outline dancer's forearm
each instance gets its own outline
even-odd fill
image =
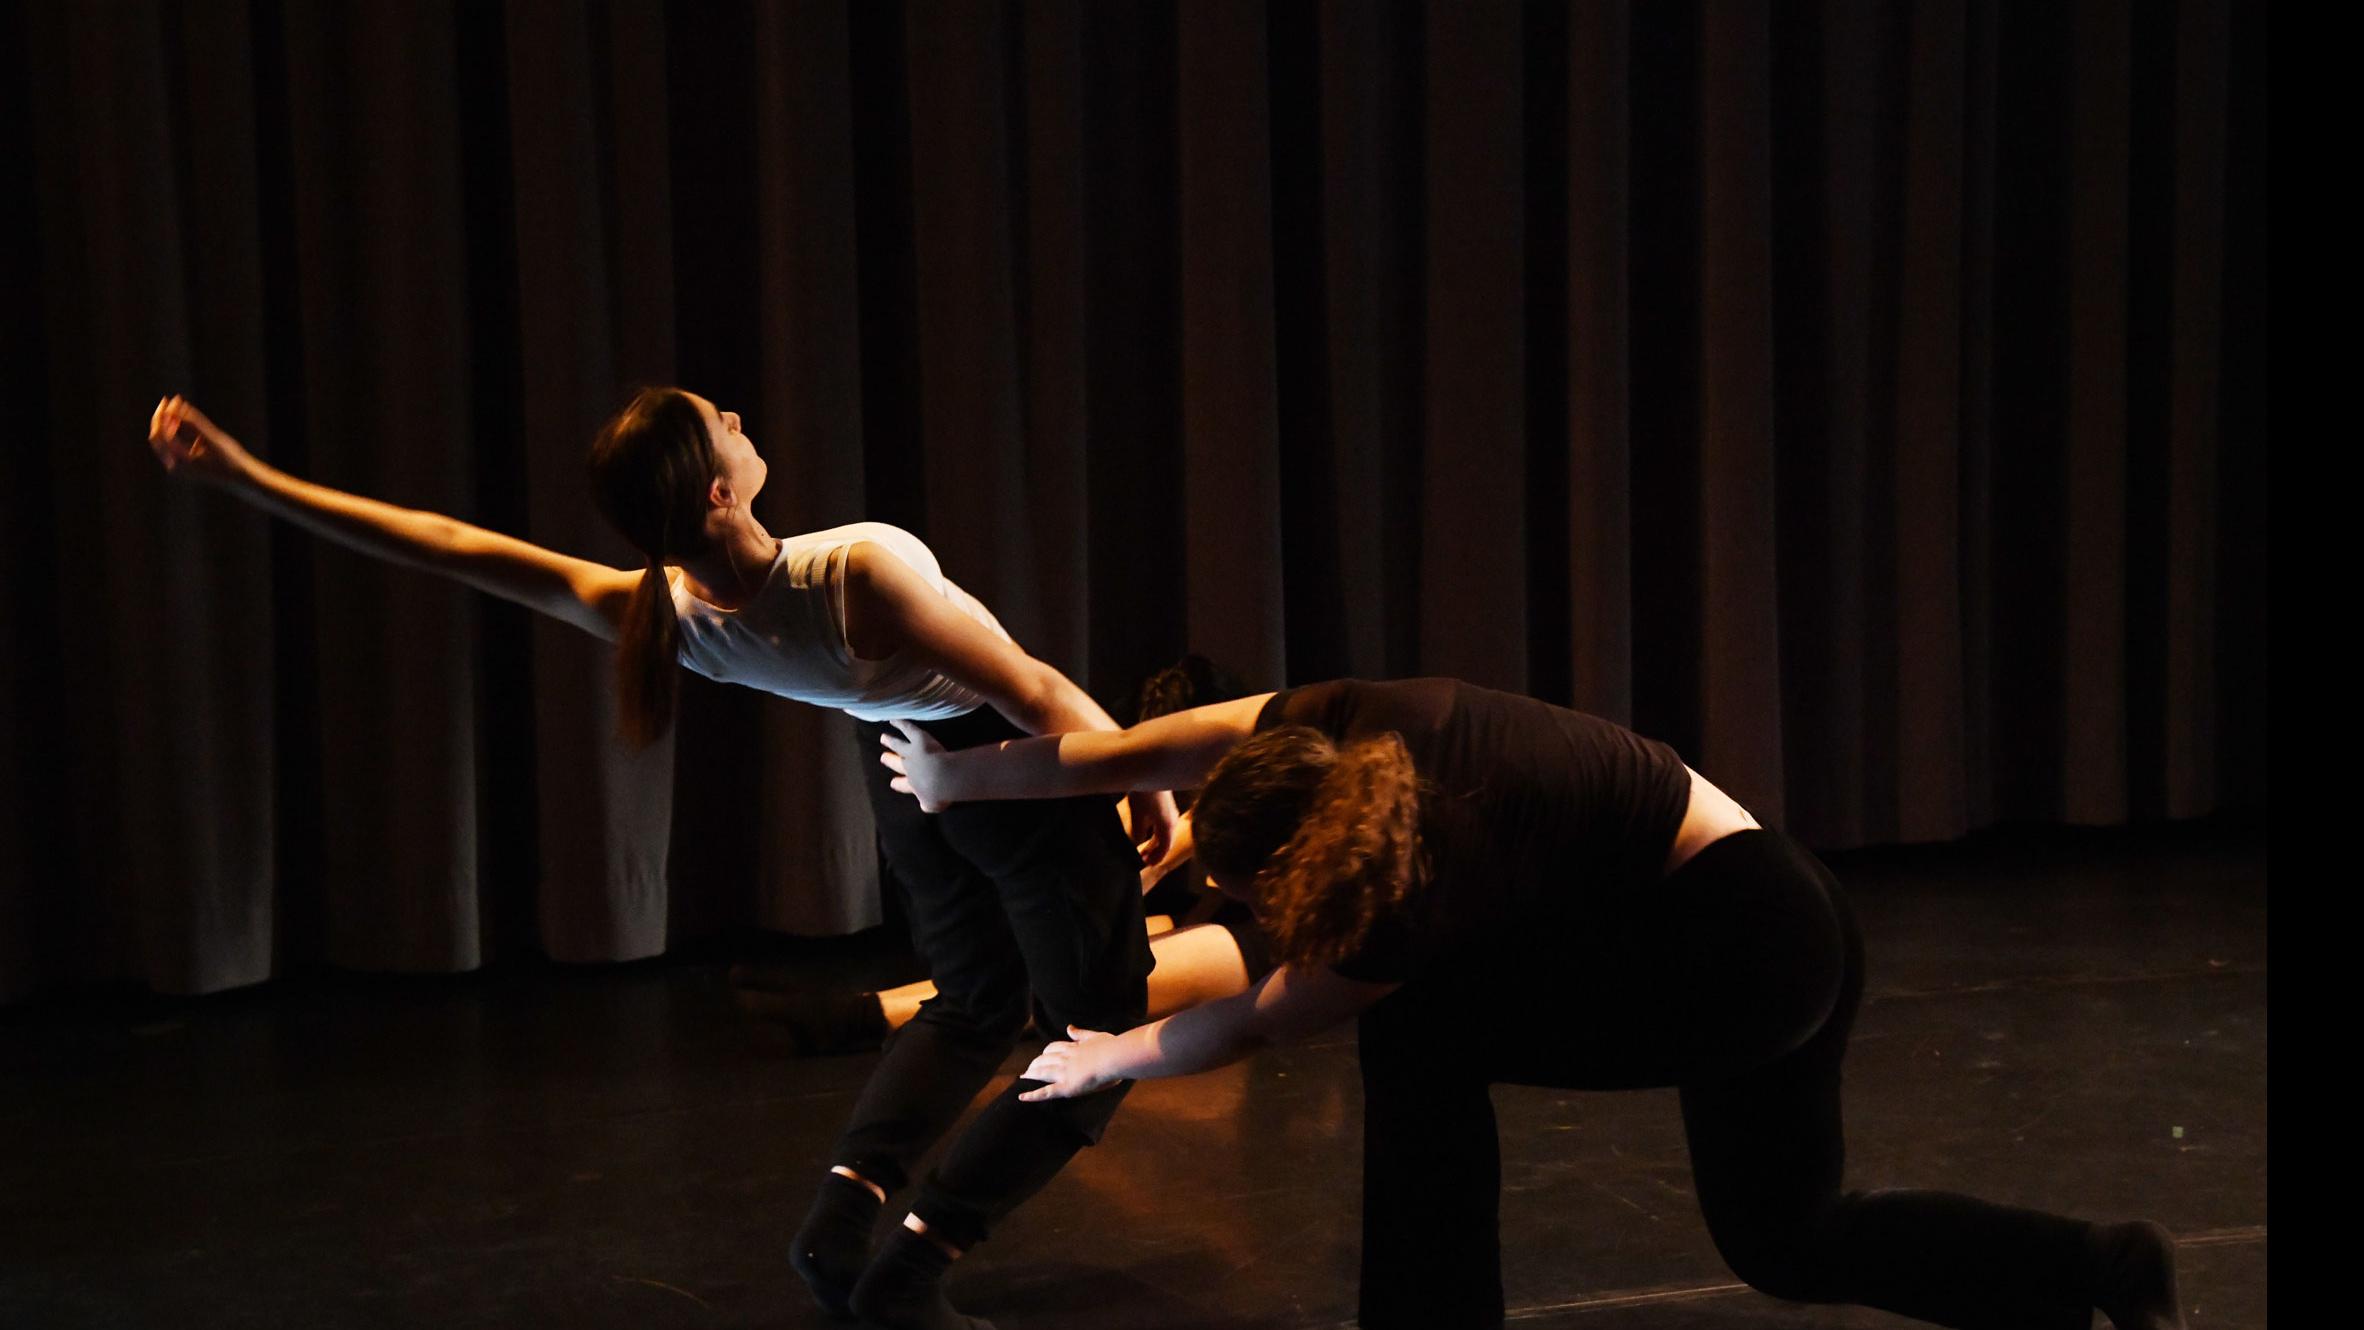
[[[640,575],[560,554],[432,512],[399,507],[299,479],[256,457],[183,397],[161,399],[150,418],[148,445],[168,474],[184,475],[222,489],[264,511],[367,556],[406,567],[438,573],[610,638]]]
[[[1188,1075],[1228,1065],[1257,1052],[1272,1042],[1254,1018],[1254,989],[1185,1010],[1110,1039],[1103,1066],[1114,1077],[1127,1080],[1150,1079]]]
[[[1121,731],[1087,730],[981,746],[947,754],[930,754],[922,794],[931,807],[979,799],[1021,799],[1190,788],[1199,784],[1224,753],[1252,731],[1259,712],[1271,694],[1262,694],[1158,717]]]
[[[1071,1041],[1052,1041],[1021,1074],[1021,1079],[1044,1082],[1039,1087],[1022,1092],[1019,1099],[1032,1103],[1093,1093],[1124,1081],[1182,1076],[1236,1062],[1267,1042],[1256,1025],[1253,990],[1204,1004],[1116,1036],[1070,1028]]]
[[[427,571],[446,572],[470,534],[481,537],[493,534],[430,511],[404,508],[307,481],[257,461],[246,481],[233,491],[258,508],[369,557]]]
[[[1271,694],[1267,693],[1162,716],[1121,731],[1083,729],[947,752],[913,732],[905,744],[889,738],[887,763],[902,775],[896,789],[908,788],[929,811],[975,800],[1059,798],[1093,794],[1162,791],[1198,786],[1224,754],[1251,732]],[[1015,713],[1004,710],[1016,724],[1029,728]]]
[[[944,775],[945,803],[1003,799],[1050,799],[1082,795],[1127,793],[1141,788],[1172,788],[1140,783],[1150,764],[1125,741],[1125,731],[1087,727],[1071,731],[1047,730],[1040,737],[989,744],[943,754],[938,758]]]
[[[1187,1075],[1226,1065],[1269,1045],[1297,1040],[1359,1014],[1400,986],[1349,979],[1325,967],[1303,968],[1284,965],[1246,991],[1200,1005],[1117,1036],[1072,1030],[1073,1041],[1053,1041],[1029,1066],[1024,1077],[1046,1083],[1020,1096],[1030,1102],[1087,1094],[1123,1081]]]
[[[309,482],[256,459],[232,491],[256,507],[364,555],[397,565],[436,574],[573,624],[599,636],[610,637],[634,578],[631,573],[552,552],[528,542],[430,511],[406,508]]]

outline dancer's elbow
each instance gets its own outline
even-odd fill
[[[1059,671],[1029,656],[1004,689],[1004,696],[998,700],[1000,709],[1008,720],[1031,735],[1054,734],[1074,727],[1070,722],[1067,690],[1072,686]]]

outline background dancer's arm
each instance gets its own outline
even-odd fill
[[[436,513],[384,503],[302,480],[254,457],[189,403],[174,397],[160,403],[151,420],[150,446],[169,473],[191,475],[228,491],[257,508],[372,558],[440,575],[545,614],[612,641],[639,574],[571,557]]]
[[[1019,1097],[1030,1102],[1088,1094],[1121,1081],[1181,1076],[1228,1065],[1268,1045],[1304,1038],[1356,1015],[1401,985],[1351,980],[1327,968],[1283,966],[1245,992],[1194,1007],[1117,1036],[1070,1029],[1073,1040],[1051,1043],[1024,1072],[1025,1078],[1050,1082]]]

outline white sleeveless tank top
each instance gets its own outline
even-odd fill
[[[725,610],[692,596],[679,577],[671,582],[680,631],[679,663],[703,676],[842,711],[862,720],[934,720],[961,716],[982,704],[981,696],[934,670],[906,659],[904,652],[876,661],[854,658],[847,645],[843,593],[845,554],[851,544],[868,540],[890,551],[952,603],[1004,641],[1012,640],[988,609],[945,576],[930,549],[913,534],[886,523],[862,522],[784,538],[757,594],[740,610]]]

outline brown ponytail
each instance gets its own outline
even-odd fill
[[[1258,913],[1283,964],[1332,965],[1357,951],[1380,921],[1407,910],[1424,879],[1419,842],[1419,780],[1402,739],[1391,732],[1338,747],[1328,736],[1305,726],[1287,726],[1256,736],[1229,754],[1210,776],[1192,814],[1198,857],[1211,871],[1226,877],[1251,877]]]
[[[679,628],[665,565],[668,560],[695,556],[705,550],[706,493],[717,469],[704,416],[689,396],[674,388],[645,388],[598,432],[587,462],[594,495],[604,515],[642,554],[648,563],[623,616],[617,648],[617,687],[620,729],[629,741],[642,747],[662,737],[669,728],[676,693]]]
[[[664,565],[651,560],[634,590],[623,616],[616,658],[620,727],[625,738],[636,746],[647,746],[663,736],[669,726],[676,693],[675,661],[678,654],[679,626]]]

